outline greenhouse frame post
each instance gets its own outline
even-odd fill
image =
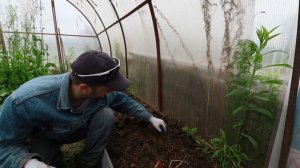
[[[56,16],[56,13],[54,0],[51,0],[51,4],[53,17],[54,26],[56,41],[58,55],[60,67],[60,69],[62,72],[66,72],[65,71],[63,64],[62,55],[60,42],[58,34],[58,28]]]
[[[281,153],[279,163],[279,168],[285,168],[287,164],[287,161],[290,149],[292,137],[294,121],[295,121],[295,114],[298,89],[300,73],[300,20],[299,22],[300,16],[300,7],[299,5],[298,16],[297,37],[296,42],[296,46],[294,59],[294,63],[292,72],[292,76],[290,90],[288,106],[286,118],[285,123],[283,138],[281,149]]]
[[[159,111],[162,112],[163,110],[162,92],[162,79],[161,64],[161,60],[160,45],[159,34],[157,25],[157,21],[155,15],[154,9],[152,3],[152,1],[149,1],[148,3],[151,14],[153,25],[155,36],[156,43],[157,59],[157,73],[158,91],[158,103]]]
[[[31,34],[46,35],[56,35],[55,33],[35,32],[30,32],[14,31],[15,32],[9,31],[3,31],[3,33],[17,33],[24,34],[26,33]],[[95,38],[97,38],[97,36],[83,35],[70,34],[58,33],[58,35],[63,36],[79,37]]]

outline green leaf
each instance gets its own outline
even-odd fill
[[[263,40],[261,32],[262,31],[258,29],[257,28],[256,33],[259,39],[260,43],[261,44],[262,44],[262,40]]]
[[[269,31],[269,35],[270,34],[279,27],[279,25],[275,27]]]
[[[283,80],[278,79],[274,79],[272,80],[268,80],[260,82],[261,83],[275,84],[279,84],[279,85],[283,84]]]
[[[268,41],[265,41],[261,44],[260,49],[261,51],[264,47],[265,49],[265,45],[266,46]]]
[[[226,133],[222,130],[224,129],[220,129],[221,135],[221,136],[222,139],[226,139]]]
[[[268,33],[267,29],[263,26],[262,27],[262,33],[264,38],[268,38]]]
[[[233,127],[234,129],[238,127],[241,127],[243,124],[241,121],[233,125]]]
[[[255,62],[260,64],[262,61],[262,55],[261,54],[257,54],[255,58]]]
[[[243,105],[238,107],[231,113],[234,115],[239,112],[245,109],[245,106]]]
[[[287,55],[287,56],[290,55],[286,52],[282,50],[274,50],[267,52],[263,54],[263,56],[266,55],[273,53],[283,53]]]
[[[241,135],[249,140],[249,141],[256,150],[258,146],[258,145],[257,141],[252,137],[251,136],[244,133],[241,133]]]
[[[274,35],[271,36],[271,38],[270,36],[268,40],[270,40],[278,36],[279,35],[281,34],[279,33]]]
[[[273,114],[268,110],[264,108],[256,107],[252,107],[248,110],[252,110],[262,114],[270,118],[273,118]]]
[[[271,64],[273,65],[269,65],[262,68],[275,67],[284,67],[292,69],[294,68],[290,65],[288,64]]]
[[[270,102],[270,99],[264,97],[258,96],[254,96],[254,98],[265,101]]]
[[[237,94],[235,93],[240,93],[238,91],[240,90],[238,89],[233,89],[233,90],[226,94],[225,97],[227,97],[232,96]]]
[[[258,95],[268,93],[271,91],[265,90],[263,91],[261,91],[254,94]]]
[[[48,67],[46,68],[51,67],[55,67],[57,66],[53,63],[48,63],[44,65],[46,66],[44,67]]]

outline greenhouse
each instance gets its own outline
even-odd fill
[[[299,0],[257,0],[253,1],[231,0],[1,0],[0,7],[0,168],[190,168],[300,168],[300,93],[298,95],[300,74],[300,51]]]

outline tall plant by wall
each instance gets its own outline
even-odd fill
[[[233,168],[237,167],[251,158],[249,156],[253,157],[252,152],[263,146],[262,142],[258,141],[259,136],[265,136],[262,134],[270,134],[271,130],[265,125],[272,126],[278,106],[278,98],[281,87],[284,84],[279,72],[269,71],[267,70],[272,67],[282,68],[293,68],[289,65],[284,63],[274,64],[266,64],[263,60],[267,57],[272,57],[273,53],[280,52],[285,53],[284,51],[276,50],[264,52],[265,47],[267,46],[269,41],[279,35],[273,33],[277,27],[269,31],[265,27],[261,27],[256,33],[259,40],[258,44],[251,40],[242,40],[238,43],[233,62],[234,69],[231,76],[229,91],[227,95],[229,107],[229,114],[233,119],[232,130],[227,134],[221,130],[221,136],[212,139],[210,142],[214,150],[203,149],[205,152],[221,162],[221,167],[228,168]],[[250,144],[252,153],[249,153],[249,145]],[[260,134],[254,130],[259,129]],[[270,123],[269,125],[265,123]],[[267,127],[262,127],[263,125]]]
[[[6,27],[13,33],[8,36],[6,43],[7,49],[5,50],[0,50],[0,104],[3,102],[4,98],[22,84],[31,79],[43,75],[48,74],[51,69],[56,65],[48,61],[48,47],[43,41],[42,37],[31,33],[35,31],[34,23],[35,23],[34,17],[34,13],[30,13],[23,16],[23,19],[19,22],[18,18],[21,18],[16,14],[16,9],[10,6],[8,9],[6,24]],[[26,33],[18,33],[23,30]],[[20,22],[21,26],[19,27]]]

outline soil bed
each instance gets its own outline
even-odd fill
[[[167,124],[167,131],[163,133],[158,132],[150,123],[143,121],[139,121],[133,118],[123,115],[118,114],[116,118],[116,125],[112,135],[112,137],[108,145],[107,150],[112,161],[113,166],[116,168],[153,168],[158,161],[162,161],[164,164],[164,168],[210,168],[214,167],[202,153],[198,150],[195,142],[181,131],[181,125],[176,122],[163,117],[164,120]],[[144,104],[155,116],[162,118],[159,114],[155,113],[152,108]]]
[[[155,110],[133,95],[129,93],[127,94],[143,104],[154,116],[161,118],[167,123],[167,131],[163,133],[158,132],[150,123],[143,121],[138,121],[137,119],[121,114],[117,113],[115,127],[113,131],[111,139],[106,149],[113,164],[114,168],[214,168],[216,164],[211,163],[201,152],[202,151],[196,149],[197,145],[193,139],[185,135],[181,130],[182,125],[175,121],[162,116],[164,114],[158,114]],[[61,149],[62,149],[64,157],[64,168],[74,168],[74,156],[83,149],[85,145],[85,141],[80,141],[72,144],[63,145]],[[164,164],[164,167],[154,167],[159,160]]]

